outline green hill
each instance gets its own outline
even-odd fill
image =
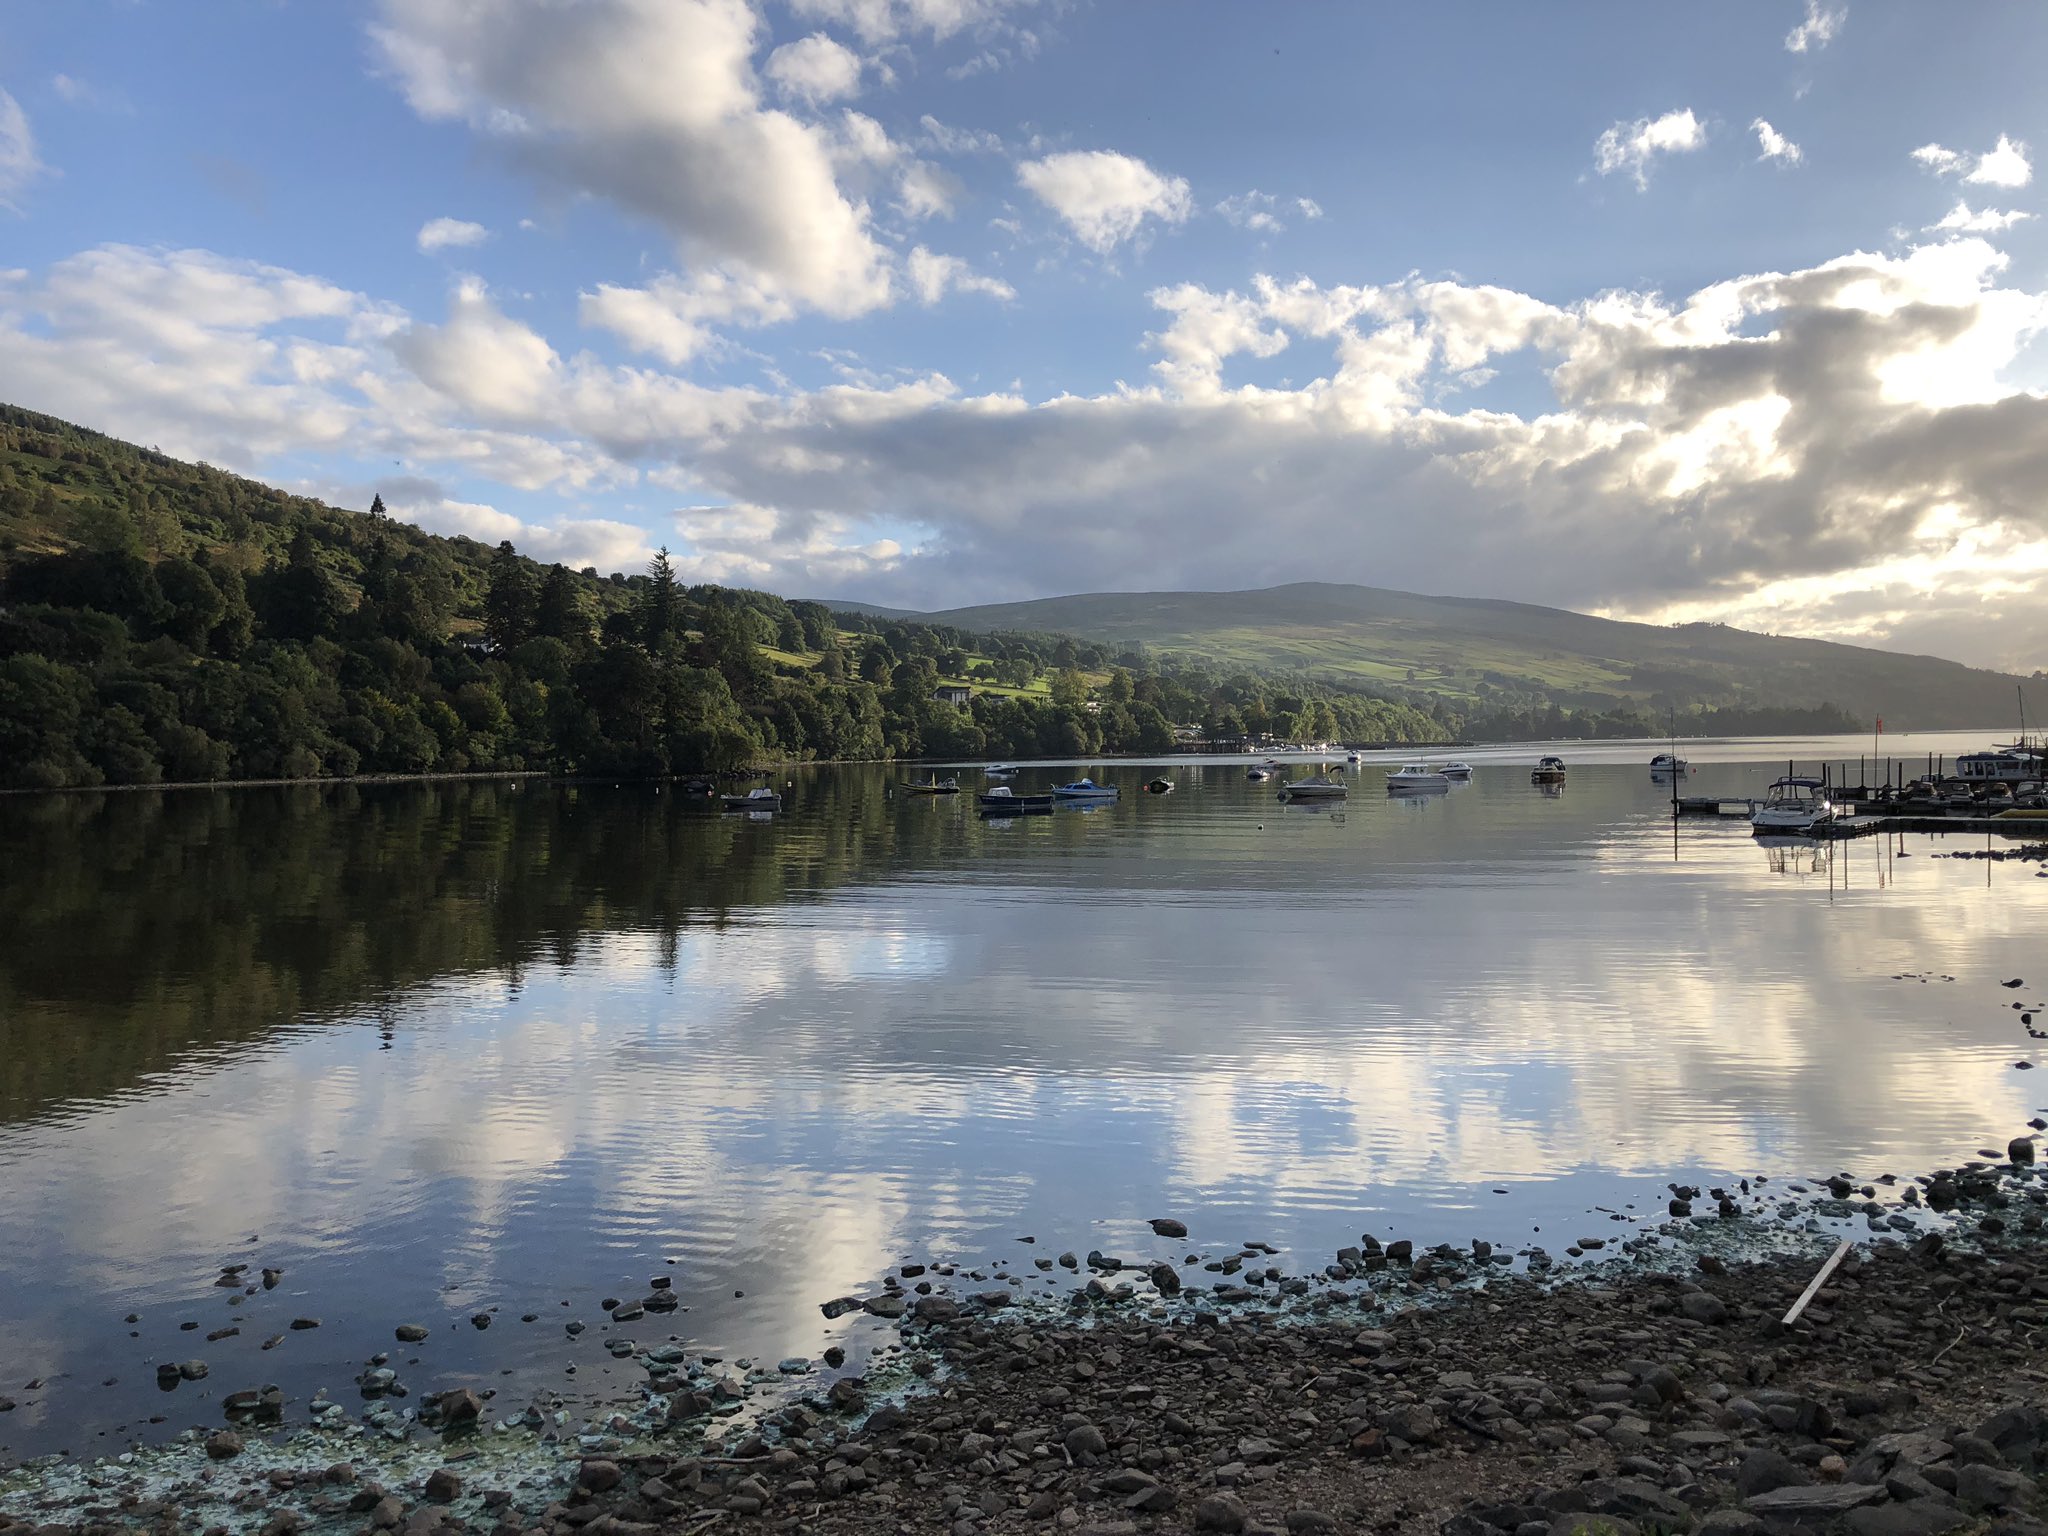
[[[1893,730],[1994,727],[2016,720],[2016,677],[1943,660],[1816,640],[1765,635],[1720,625],[1654,626],[1505,601],[1438,597],[1361,586],[1307,583],[1243,592],[1097,593],[906,616],[970,632],[1053,631],[1261,671],[1286,670],[1325,680],[1484,706],[1559,705],[1569,710],[1838,707],[1860,722],[1882,715]]]

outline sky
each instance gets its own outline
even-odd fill
[[[396,516],[578,566],[634,571],[665,544],[686,579],[929,610],[1090,590],[1225,589],[1321,579],[1824,636],[2026,671],[2048,667],[2048,255],[2035,158],[2048,150],[2048,7],[1863,0],[1737,0],[1715,5],[1155,6],[1087,0],[0,0],[0,399],[358,508],[379,493]]]

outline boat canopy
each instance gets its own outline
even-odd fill
[[[1774,782],[1771,788],[1806,788],[1818,790],[1825,787],[1821,779],[1808,777],[1784,777]]]

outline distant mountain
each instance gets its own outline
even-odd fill
[[[1817,640],[1770,636],[1714,624],[1651,626],[1501,600],[1440,597],[1354,585],[1301,583],[1241,592],[1098,593],[903,615],[964,630],[1054,632],[1203,659],[1213,666],[1288,670],[1406,693],[1505,703],[1537,699],[1571,708],[1836,705],[1863,721],[1883,715],[1888,732],[2016,725],[2016,686],[2030,680],[1949,661]],[[2048,716],[2048,689],[2040,689],[2040,706]]]

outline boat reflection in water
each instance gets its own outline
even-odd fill
[[[1758,833],[1751,838],[1756,846],[1765,850],[1769,868],[1773,874],[1801,876],[1816,875],[1825,873],[1832,846],[1829,842],[1808,836],[1782,833]]]

